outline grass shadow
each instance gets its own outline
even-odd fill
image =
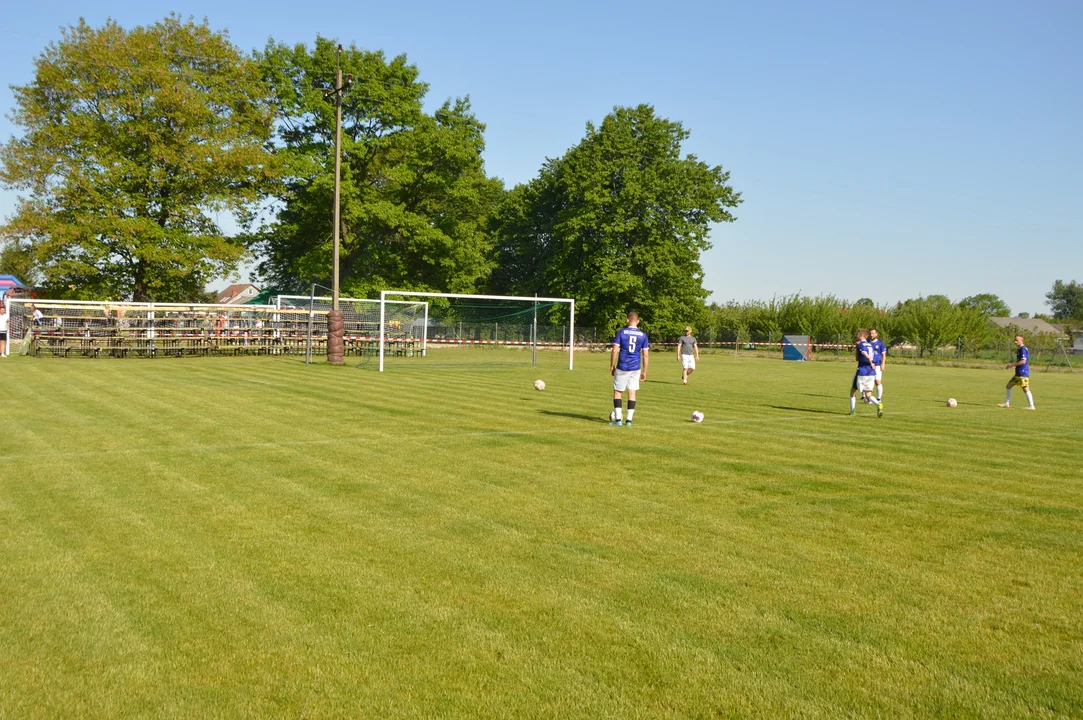
[[[846,414],[839,411],[832,411],[820,409],[795,407],[789,406],[768,405],[768,407],[779,410],[803,412],[809,413],[838,415],[839,414]]]
[[[605,418],[579,413],[562,412],[540,409],[537,412],[550,416],[556,416],[563,417],[590,422],[608,424],[609,420]]]

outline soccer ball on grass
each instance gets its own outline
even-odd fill
[[[946,403],[948,407],[955,408],[958,404],[956,399],[954,398],[949,398]]]
[[[704,418],[704,413],[697,410],[692,413],[690,418],[692,422],[699,423],[703,422]]]
[[[534,388],[539,391],[543,391],[546,386],[544,381],[540,379],[536,379],[534,383]]]

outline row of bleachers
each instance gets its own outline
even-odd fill
[[[168,357],[226,355],[304,355],[306,351],[306,336],[301,333],[273,332],[253,332],[212,334],[188,334],[156,330],[150,335],[97,330],[86,333],[71,334],[58,331],[34,330],[32,334],[30,354],[41,356],[76,357]],[[366,336],[345,336],[345,354],[354,356],[375,355],[378,351],[379,339]],[[416,339],[393,338],[385,340],[385,353],[401,356],[420,356],[422,342]],[[326,338],[313,336],[310,350],[314,356],[326,354]]]
[[[293,334],[307,333],[308,323],[307,316],[297,312],[273,313],[273,319],[253,318],[158,317],[154,318],[128,317],[119,318],[84,315],[46,316],[33,326],[37,331],[66,334],[120,333],[128,335],[169,333],[215,335],[265,334],[271,330]],[[379,323],[347,317],[344,323],[345,332],[354,335],[379,335]],[[402,324],[396,321],[385,322],[385,335],[404,335]],[[326,334],[326,316],[320,316],[313,321],[313,334]]]
[[[315,357],[326,353],[326,311],[311,314],[306,310],[279,308],[271,306],[127,305],[66,301],[10,302],[10,333],[12,338],[30,337],[30,354],[63,357],[169,357],[225,355],[305,354],[308,336],[312,336],[311,351]],[[357,313],[345,312],[345,352],[357,356],[378,353],[380,321]],[[410,324],[393,317],[385,323],[385,346],[390,354],[412,356],[421,352],[421,339],[409,336]]]

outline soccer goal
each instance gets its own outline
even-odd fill
[[[363,298],[339,298],[339,309],[342,313],[344,339],[350,342],[370,342],[375,344],[382,330],[398,344],[408,344],[423,356],[426,350],[426,334],[429,323],[429,302],[410,300],[389,300],[385,302]],[[285,313],[299,313],[308,318],[310,323],[310,335],[319,338],[327,338],[327,313],[331,311],[332,299],[327,297],[292,294],[281,294],[275,297],[274,305]]]
[[[468,364],[483,352],[487,363],[538,365],[539,353],[550,357],[567,349],[569,370],[574,368],[575,299],[560,298],[462,294],[388,290],[381,292],[380,302],[379,370],[383,372],[394,335],[389,330],[386,320],[395,302],[411,302],[404,298],[423,298],[433,306],[425,324],[426,358],[438,352],[443,358],[450,359],[453,354],[457,364]]]

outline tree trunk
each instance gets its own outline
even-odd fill
[[[146,279],[146,269],[144,261],[136,261],[135,268],[133,274],[133,281],[132,300],[135,302],[150,302],[149,290]]]

